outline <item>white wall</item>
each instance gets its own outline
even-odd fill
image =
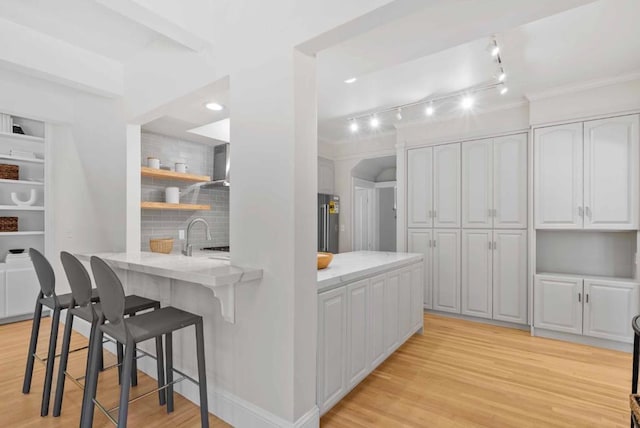
[[[125,246],[125,179],[126,175],[125,126],[122,107],[119,101],[86,94],[60,85],[12,72],[0,71],[0,111],[43,120],[54,124],[47,128],[47,144],[51,145],[50,156],[47,160],[47,218],[46,255],[56,268],[58,292],[64,293],[69,291],[65,276],[59,262],[59,252],[63,250],[74,252],[93,252],[109,250],[123,250]]]

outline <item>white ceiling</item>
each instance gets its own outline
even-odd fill
[[[371,133],[363,122],[358,136],[353,136],[348,129],[347,118],[445,93],[454,92],[479,83],[490,81],[495,73],[495,66],[486,48],[493,33],[497,36],[508,74],[508,94],[500,97],[495,90],[478,96],[476,111],[525,100],[526,94],[562,85],[615,76],[640,70],[640,0],[608,0],[558,3],[568,7],[579,6],[547,17],[526,21],[513,26],[514,20],[505,22],[504,27],[485,32],[486,36],[469,40],[441,49],[446,43],[433,39],[434,27],[442,33],[442,39],[455,40],[448,28],[464,28],[464,23],[482,22],[482,15],[492,12],[490,5],[499,1],[487,0],[487,9],[469,8],[465,13],[463,0],[459,0],[439,7],[456,7],[463,14],[436,22],[429,19],[436,11],[428,9],[391,23],[323,52],[318,55],[318,97],[319,137],[327,141],[350,141]],[[381,128],[374,132],[386,132],[394,130],[395,112],[383,117]],[[403,122],[424,118],[421,108],[403,112]],[[440,108],[449,114],[457,107],[453,100]],[[345,84],[343,80],[353,76],[359,78],[354,84]]]

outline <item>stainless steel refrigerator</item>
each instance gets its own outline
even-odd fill
[[[318,194],[318,251],[334,253],[338,253],[340,199],[337,195]]]

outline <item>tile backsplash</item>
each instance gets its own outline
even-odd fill
[[[180,202],[187,203],[209,204],[213,208],[209,211],[141,210],[141,251],[149,251],[149,239],[154,238],[172,237],[175,239],[173,251],[179,251],[184,242],[178,240],[178,230],[185,229],[192,218],[202,217],[209,223],[212,241],[207,241],[203,225],[196,225],[191,233],[195,249],[204,246],[229,246],[229,188],[197,189],[186,196],[182,196],[189,187],[191,183],[142,177],[141,198],[145,201],[164,202],[165,188],[172,186],[179,187],[181,194]],[[167,136],[146,132],[141,134],[142,160],[145,165],[147,157],[158,157],[163,165],[173,167],[176,162],[187,163],[189,173],[204,175],[212,175],[213,163],[213,146],[190,142]]]

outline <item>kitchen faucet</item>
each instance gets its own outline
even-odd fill
[[[201,218],[195,218],[188,223],[186,234],[186,240],[185,245],[181,253],[186,256],[192,256],[192,244],[190,244],[190,233],[193,226],[197,223],[203,223],[205,227],[206,235],[208,241],[212,240],[210,232],[209,225],[205,219]]]

